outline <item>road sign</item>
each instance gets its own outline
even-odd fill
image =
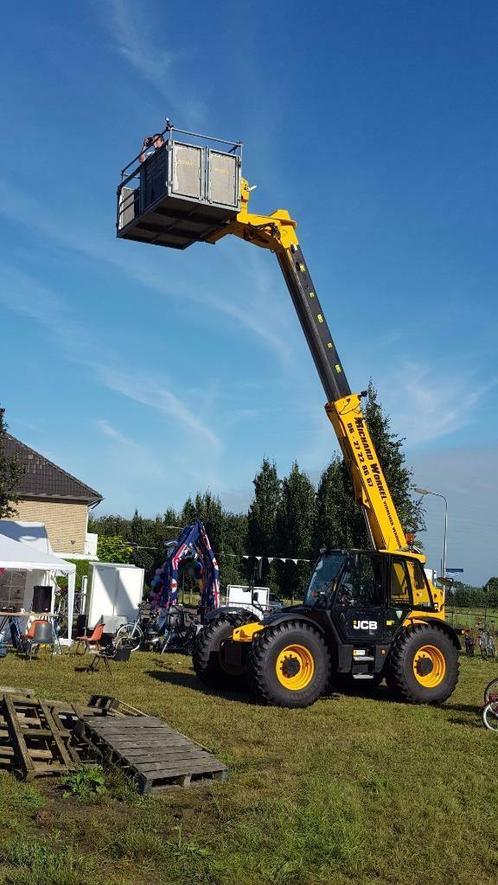
[[[448,573],[463,573],[465,569],[461,568],[448,568],[447,566],[446,571]]]

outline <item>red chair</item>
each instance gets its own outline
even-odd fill
[[[89,650],[91,645],[95,646],[99,649],[103,634],[105,625],[101,623],[98,623],[90,634],[84,634],[75,638],[75,645],[73,650],[75,654],[84,653]],[[83,652],[80,652],[80,646],[83,645]]]

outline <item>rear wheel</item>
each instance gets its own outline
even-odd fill
[[[395,641],[389,655],[387,682],[390,689],[407,701],[414,703],[440,704],[450,696],[457,684],[459,666],[457,649],[449,634],[435,624],[415,624],[402,631]]]
[[[289,621],[267,628],[256,635],[253,640],[249,656],[248,675],[252,687],[259,698],[269,704],[285,707],[305,707],[313,703],[325,692],[330,677],[330,657],[329,652],[319,632],[308,623]]]
[[[207,686],[211,688],[240,689],[245,681],[246,665],[237,666],[227,660],[223,651],[223,643],[231,638],[233,630],[248,621],[248,617],[240,616],[229,617],[220,615],[201,629],[196,637],[192,655],[194,669],[199,679]]]
[[[498,679],[493,679],[486,687],[484,693],[484,704],[487,705],[491,703],[498,703]]]

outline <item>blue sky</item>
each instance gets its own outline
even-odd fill
[[[3,363],[1,395],[12,433],[103,492],[102,512],[154,514],[207,486],[235,510],[247,506],[253,477],[264,454],[275,459],[283,474],[295,458],[316,479],[336,446],[323,410],[323,394],[273,255],[234,240],[177,252],[114,239],[114,198],[120,170],[137,151],[144,135],[161,129],[166,115],[179,126],[244,141],[244,175],[256,185],[252,208],[265,213],[286,206],[297,217],[302,245],[353,389],[363,389],[372,376],[395,430],[406,437],[406,453],[417,483],[448,495],[449,504],[449,565],[464,567],[467,580],[481,582],[497,572],[498,376],[496,359],[498,252],[496,245],[498,122],[496,101],[498,8],[494,2],[361,0],[322,2],[179,4],[158,0],[109,0],[72,4],[54,1],[4,9],[1,62],[0,287]],[[425,544],[431,563],[439,564],[443,515],[440,500],[430,499]]]

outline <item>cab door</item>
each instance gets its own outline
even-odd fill
[[[388,582],[389,584],[388,607],[386,614],[386,625],[396,629],[402,624],[408,614],[412,610],[413,604],[413,593],[411,576],[408,568],[406,559],[402,557],[391,556],[390,560]]]
[[[389,557],[364,551],[350,553],[336,592],[331,614],[334,622],[344,642],[356,644],[363,642],[384,643],[390,639],[392,628],[386,625],[388,607],[386,570]]]
[[[415,559],[392,555],[391,559],[390,572],[390,603],[389,616],[394,618],[401,623],[411,611],[432,612],[436,610],[427,578],[420,562]]]

